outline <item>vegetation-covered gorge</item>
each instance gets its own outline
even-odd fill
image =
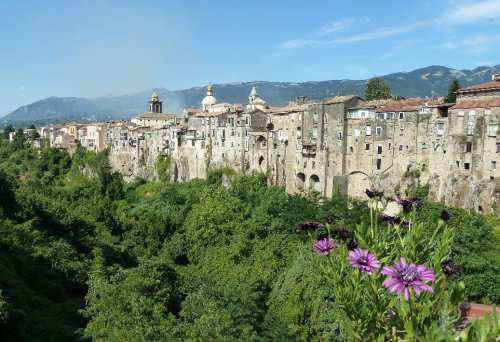
[[[265,175],[233,177],[231,189],[221,185],[221,171],[214,171],[207,179],[171,184],[166,177],[153,183],[139,179],[127,185],[109,166],[106,153],[90,154],[79,148],[71,158],[65,151],[49,148],[38,151],[25,146],[0,141],[0,341],[68,341],[72,340],[125,341],[189,340],[206,341],[265,341],[352,340],[348,330],[349,318],[340,308],[332,281],[323,272],[324,255],[314,254],[314,243],[305,234],[294,234],[294,228],[305,222],[328,222],[335,239],[345,245],[359,243],[358,230],[370,225],[370,211],[365,202],[356,202],[338,194],[329,199],[320,199],[314,194],[288,194],[281,188],[267,187]],[[452,214],[447,225],[454,234],[449,257],[464,270],[448,280],[464,283],[465,301],[490,304],[500,302],[499,283],[498,226],[497,213],[484,216],[426,201],[416,215],[422,226],[422,234],[430,238],[443,208]],[[343,243],[338,235],[342,227],[355,234]],[[315,239],[326,233],[324,229],[315,233]]]

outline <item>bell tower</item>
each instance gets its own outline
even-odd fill
[[[162,103],[163,102],[159,101],[158,94],[154,91],[149,102],[148,111],[150,113],[162,113]]]

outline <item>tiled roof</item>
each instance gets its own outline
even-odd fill
[[[492,82],[486,83],[472,86],[464,88],[462,88],[457,91],[458,93],[462,93],[466,92],[479,90],[496,89],[500,89],[500,81],[494,81]]]
[[[383,106],[384,106],[393,100],[388,99],[384,99],[382,100],[377,100],[365,101],[359,105],[358,106],[349,108],[350,109],[372,108],[377,108]]]
[[[140,115],[136,118],[141,119],[173,119],[177,117],[177,115],[176,114],[172,114],[154,113],[145,113]]]
[[[323,102],[326,104],[333,104],[342,103],[346,102],[355,98],[359,98],[359,96],[357,95],[347,95],[345,96],[338,96],[330,98],[325,99]]]
[[[491,100],[467,100],[461,101],[456,104],[452,107],[449,109],[468,109],[475,108],[496,107],[500,107],[500,99],[493,99]]]
[[[377,112],[387,112],[408,111],[417,111],[421,109],[424,105],[433,106],[440,104],[441,102],[434,100],[426,98],[412,98],[410,99],[398,100],[394,100],[390,102],[386,105],[378,109]]]
[[[270,113],[286,113],[303,111],[308,109],[310,105],[306,104],[304,105],[293,106],[279,107],[271,107],[265,110],[265,112]]]

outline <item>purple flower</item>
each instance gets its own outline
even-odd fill
[[[402,206],[404,210],[410,210],[415,204],[416,209],[419,210],[423,206],[422,199],[423,198],[416,197],[408,199],[396,198],[392,200]]]
[[[444,222],[448,222],[449,221],[451,217],[450,213],[446,210],[442,210],[440,214],[441,221],[442,219]]]
[[[346,241],[352,237],[353,235],[352,231],[347,228],[342,228],[338,229],[336,233],[337,233],[338,237],[339,238],[344,241]]]
[[[332,238],[328,237],[318,241],[315,244],[315,253],[320,254],[328,255],[333,249],[339,245],[339,244],[335,242]]]
[[[384,193],[379,191],[374,190],[366,189],[365,193],[370,199],[372,198],[376,198],[381,199],[384,195]]]
[[[434,271],[422,265],[408,264],[405,259],[401,256],[401,263],[394,262],[395,267],[384,266],[382,273],[392,277],[384,281],[383,285],[387,287],[391,293],[397,290],[398,297],[403,294],[405,300],[409,300],[410,292],[411,287],[418,296],[420,294],[420,290],[424,290],[433,293],[434,291],[432,287],[422,281],[435,281]]]
[[[399,225],[403,224],[404,225],[408,225],[410,221],[404,220],[400,217],[395,217],[382,213],[379,217],[384,221],[388,222],[391,226]]]
[[[324,228],[324,225],[320,223],[316,222],[306,222],[304,223],[298,224],[294,229],[295,233],[299,234],[300,233],[303,231],[314,231],[321,228]]]
[[[352,250],[356,249],[359,245],[359,242],[358,241],[354,239],[350,239],[347,243],[347,246],[348,250]]]
[[[367,249],[356,249],[349,252],[349,261],[352,266],[361,270],[361,271],[370,275],[377,269],[381,267],[380,263],[373,254],[369,253]]]

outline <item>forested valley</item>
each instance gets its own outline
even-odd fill
[[[328,223],[329,231],[341,245],[357,245],[355,232],[362,226],[370,224],[371,211],[366,201],[355,201],[337,193],[331,198],[319,198],[315,193],[287,194],[283,188],[268,186],[264,173],[241,177],[229,169],[211,171],[207,179],[176,183],[168,181],[168,160],[159,163],[160,179],[155,181],[140,179],[127,183],[110,168],[106,152],[93,154],[79,147],[71,157],[66,151],[51,148],[33,149],[25,142],[0,140],[0,341],[348,341],[352,339],[346,330],[349,318],[337,306],[332,284],[324,274],[322,254],[315,254],[313,244],[307,235],[295,233],[297,225],[306,222]],[[432,235],[435,224],[445,208],[450,215],[448,226],[454,231],[450,257],[460,270],[449,282],[464,284],[464,301],[491,304],[500,303],[499,221],[498,212],[482,215],[425,200],[425,185],[407,195],[424,197],[423,205],[415,214],[423,226],[422,234]],[[321,238],[325,229],[312,232],[312,237]],[[222,185],[222,178],[230,179],[231,187]]]

